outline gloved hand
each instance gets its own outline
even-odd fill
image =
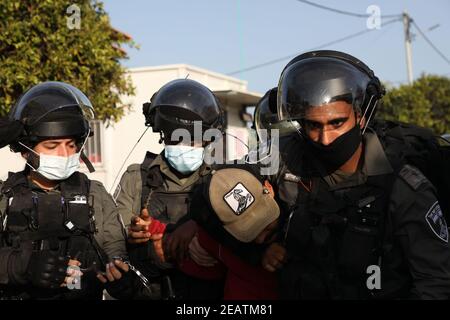
[[[43,250],[41,251],[33,251],[30,260],[27,270],[28,277],[33,285],[44,288],[56,289],[62,285],[65,279],[69,260],[69,257],[61,256],[57,251],[47,250]]]
[[[103,275],[101,272],[97,273],[97,277],[105,286],[105,288],[111,296],[117,299],[131,299],[135,293],[135,276],[133,272],[130,272],[128,264],[127,264],[121,260],[117,259],[111,262],[106,265],[106,273]]]

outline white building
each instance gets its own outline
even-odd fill
[[[97,171],[89,175],[90,179],[101,180],[109,192],[117,184],[122,174],[131,163],[142,163],[147,150],[158,154],[162,149],[162,145],[158,143],[160,136],[149,129],[126,161],[124,162],[130,151],[146,128],[144,125],[145,119],[142,113],[142,105],[150,100],[152,94],[169,81],[186,77],[204,84],[216,94],[225,108],[226,114],[225,120],[227,132],[244,141],[248,140],[248,130],[244,115],[248,106],[254,106],[262,95],[247,91],[247,82],[228,76],[185,64],[135,68],[129,70],[129,74],[136,89],[135,96],[127,96],[122,99],[123,105],[130,105],[130,109],[119,122],[107,127],[101,122],[94,122],[92,126],[94,133],[94,137],[90,138],[85,150]],[[0,152],[0,179],[5,181],[8,171],[19,171],[23,169],[24,162],[20,155],[10,152],[8,148],[2,148]],[[228,159],[234,159],[242,157],[246,152],[246,147],[235,139],[229,138],[227,142],[227,153]],[[86,167],[81,170],[87,172]],[[117,175],[118,179],[114,182]]]

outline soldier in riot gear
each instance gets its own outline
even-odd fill
[[[274,87],[266,92],[262,98],[258,102],[255,108],[254,115],[254,119],[252,127],[256,131],[257,141],[257,146],[249,151],[245,158],[248,163],[258,163],[270,164],[272,159],[278,158],[277,150],[279,138],[289,135],[291,133],[296,131],[299,127],[298,123],[295,121],[279,120],[277,112],[276,100],[277,94],[277,87]]]
[[[274,130],[278,129],[280,137],[286,136],[293,132],[295,132],[299,127],[298,123],[293,121],[283,120],[279,120],[277,112],[277,87],[274,87],[266,92],[264,96],[260,100],[255,107],[254,118],[253,126],[257,133],[258,139],[261,141],[265,140],[265,134],[262,133],[262,130],[267,130],[268,139],[270,139],[270,130]]]
[[[24,171],[9,174],[8,180],[1,184],[0,205],[1,224],[0,253],[0,296],[4,299],[101,299],[104,287],[97,277],[108,283],[107,287],[112,294],[126,291],[128,265],[120,261],[111,262],[113,257],[126,257],[125,235],[114,211],[115,204],[100,182],[91,180],[78,171],[81,157],[88,166],[93,169],[81,151],[90,133],[89,120],[93,118],[93,108],[87,97],[79,90],[71,85],[61,82],[44,82],[33,87],[24,93],[11,110],[9,117],[1,120],[0,148],[9,144],[12,151],[20,152],[27,162]],[[106,280],[100,273],[105,270],[107,264]]]
[[[372,119],[384,91],[378,79],[366,65],[350,55],[335,51],[314,51],[295,57],[284,69],[279,82],[277,97],[278,114],[281,120],[298,121],[300,129],[281,142],[281,152],[284,164],[276,178],[278,200],[284,214],[284,232],[280,238],[280,243],[269,248],[263,261],[264,266],[271,271],[281,268],[281,291],[287,299],[354,299],[383,298],[448,299],[450,295],[450,256],[447,225],[439,202],[436,188],[422,172],[403,157],[405,144],[399,127],[389,131],[376,131]]]
[[[223,110],[214,94],[207,88],[198,82],[187,79],[179,79],[167,83],[154,94],[150,103],[144,104],[143,112],[146,118],[146,125],[152,127],[153,131],[161,133],[161,140],[165,146],[163,151],[158,155],[147,152],[143,163],[130,165],[123,175],[115,193],[119,213],[129,228],[130,256],[135,259],[152,283],[155,294],[148,298],[155,299],[210,299],[221,296],[222,288],[221,284],[216,284],[190,277],[174,268],[174,260],[182,261],[187,249],[197,230],[197,226],[189,214],[189,207],[194,187],[201,177],[209,173],[212,168],[203,161],[208,150],[208,141],[203,140],[203,133],[208,129],[221,129],[223,124]],[[156,219],[168,224],[162,241],[168,255],[168,262],[163,262],[158,257],[154,245],[162,243],[149,234],[147,228],[151,219]],[[195,132],[196,124],[200,130]]]

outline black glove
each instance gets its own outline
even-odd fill
[[[121,272],[122,276],[119,280],[116,280],[111,282],[109,281],[105,284],[105,288],[110,295],[116,299],[125,299],[127,300],[132,299],[135,293],[136,285],[138,284],[136,277],[132,271],[125,272],[119,269],[117,269]]]
[[[28,276],[32,284],[39,287],[52,289],[59,288],[64,281],[67,272],[69,257],[60,256],[59,252],[50,250],[43,250],[41,251],[33,251],[31,255],[30,262],[27,270]]]

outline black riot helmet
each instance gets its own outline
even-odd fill
[[[278,129],[280,137],[288,135],[298,130],[299,129],[299,125],[297,121],[284,120],[280,120],[277,113],[277,87],[274,87],[266,92],[264,96],[259,100],[255,108],[254,119],[254,127],[257,133],[258,139],[262,141],[267,138],[271,137],[270,129]],[[263,130],[267,130],[267,135],[263,134]]]
[[[194,121],[201,121],[202,128],[202,132],[210,128],[215,128],[222,129],[223,123],[223,110],[216,96],[205,86],[193,80],[187,79],[177,79],[166,84],[157,91],[152,97],[150,103],[143,104],[143,112],[146,118],[146,125],[151,126],[154,132],[160,132],[164,134],[165,142],[171,137],[172,132],[176,129],[182,128],[188,130],[192,135],[194,128]]]
[[[361,61],[350,55],[342,52],[326,50],[303,53],[291,60],[284,69],[279,80],[277,102],[278,114],[281,120],[300,120],[304,118],[307,109],[313,107],[319,107],[337,101],[345,101],[352,105],[355,111],[366,117],[367,124],[374,115],[377,102],[384,94],[384,89],[372,70]]]
[[[9,115],[10,121],[19,121],[23,126],[23,130],[17,141],[11,144],[12,151],[22,151],[22,147],[17,142],[21,142],[31,147],[38,142],[49,138],[72,137],[78,140],[84,140],[90,132],[88,121],[94,118],[94,113],[92,105],[88,98],[77,88],[69,84],[61,82],[52,81],[48,82],[44,82],[34,86],[24,93],[10,111]]]
[[[47,139],[58,138],[74,138],[79,146],[91,133],[88,121],[94,119],[94,111],[91,103],[84,93],[75,87],[66,83],[54,81],[49,81],[38,84],[32,87],[21,96],[10,111],[9,116],[9,127],[14,129],[11,138],[0,143],[0,147],[9,144],[12,151],[17,152],[22,152],[27,151],[24,145],[31,149],[39,142]],[[82,151],[81,156],[90,172],[94,172],[94,168]]]

